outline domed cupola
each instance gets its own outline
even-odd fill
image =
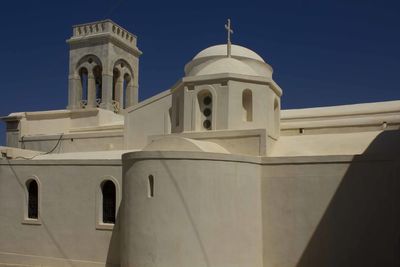
[[[171,131],[175,133],[188,132],[204,132],[220,130],[266,129],[268,136],[277,139],[279,134],[280,98],[282,91],[272,78],[272,68],[255,52],[247,48],[231,44],[230,39],[230,20],[225,27],[228,31],[228,40],[227,44],[211,46],[198,53],[185,67],[185,75],[172,89]]]
[[[240,74],[245,75],[266,77],[271,78],[273,69],[255,52],[247,48],[237,45],[231,45],[231,54],[229,58],[227,55],[227,44],[222,44],[209,47],[198,53],[185,67],[185,76],[195,76],[228,73]]]

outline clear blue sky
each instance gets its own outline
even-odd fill
[[[65,40],[71,36],[71,25],[110,18],[138,36],[138,46],[143,52],[140,63],[140,99],[144,99],[168,88],[183,75],[183,67],[197,52],[209,46],[226,42],[225,21],[230,16],[234,28],[233,43],[245,46],[257,52],[274,68],[274,78],[284,91],[282,105],[284,109],[400,99],[400,86],[398,80],[400,68],[400,1],[351,0],[329,1],[239,1],[186,1],[141,1],[117,0],[71,1],[2,1],[0,11],[1,32],[0,47],[1,58],[0,71],[0,116],[17,111],[33,111],[65,108],[67,103],[68,47]],[[0,144],[4,144],[4,124],[0,125]]]

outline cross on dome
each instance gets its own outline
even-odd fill
[[[233,34],[233,31],[231,27],[231,22],[229,18],[227,21],[227,24],[225,24],[225,28],[227,31],[227,57],[231,57],[231,34]]]

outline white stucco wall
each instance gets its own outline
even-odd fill
[[[225,161],[222,156],[219,160],[209,160],[210,153],[175,152],[171,154],[159,152],[141,152],[124,155],[124,204],[122,221],[121,266],[239,266],[263,266],[262,257],[261,197],[259,167],[245,163]],[[154,198],[148,198],[148,175],[154,175]]]
[[[360,155],[273,157],[255,157],[206,153],[182,152],[143,152],[126,154],[124,160],[124,181],[125,211],[122,223],[124,229],[122,267],[136,264],[154,266],[163,263],[172,266],[185,266],[189,264],[197,266],[262,266],[266,267],[319,266],[368,266],[372,262],[376,266],[397,266],[400,262],[398,255],[400,232],[400,204],[398,196],[400,189],[400,169],[398,131],[389,131],[378,134]],[[150,174],[155,178],[154,198],[148,198],[147,179]],[[257,239],[260,231],[263,240]],[[261,218],[258,211],[261,207]]]
[[[147,145],[149,136],[154,135],[162,135],[171,133],[171,126],[170,111],[172,99],[170,91],[167,90],[142,102],[135,106],[126,110],[125,117],[125,149],[140,149]]]
[[[105,266],[105,261],[118,267],[119,257],[118,226],[111,230],[101,230],[95,228],[99,221],[98,209],[99,191],[101,182],[105,179],[114,179],[121,189],[121,160],[38,160],[34,161],[18,160],[14,161],[0,160],[0,209],[2,213],[0,224],[0,264],[10,264],[56,266]],[[24,207],[26,203],[25,182],[33,176],[37,177],[39,184],[39,218],[40,224],[24,224]]]
[[[398,195],[400,188],[400,164],[398,153],[400,146],[398,131],[386,131],[375,137],[361,155],[273,157],[257,157],[198,152],[145,151],[126,154],[123,161],[124,169],[121,181],[121,162],[117,160],[0,160],[0,209],[3,215],[0,221],[0,264],[41,264],[49,266],[104,266],[106,261],[124,266],[146,265],[151,266],[261,266],[265,267],[328,266],[367,266],[372,262],[376,266],[397,266],[400,262],[398,255],[400,232],[400,203]],[[103,177],[114,176],[120,186],[124,203],[118,218],[119,226],[112,231],[95,229],[97,220],[96,194]],[[23,224],[25,199],[24,182],[35,174],[40,182],[40,211],[41,225]],[[148,175],[154,175],[154,198],[148,198]],[[122,233],[123,239],[118,238],[118,228]]]

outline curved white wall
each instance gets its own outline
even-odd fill
[[[225,156],[215,160],[211,153],[173,152],[170,158],[171,152],[140,152],[124,155],[123,202],[121,257],[121,266],[238,266],[263,266],[262,247],[261,199],[259,166],[241,162],[232,162]],[[150,198],[148,192],[148,175],[154,175],[154,197]]]

